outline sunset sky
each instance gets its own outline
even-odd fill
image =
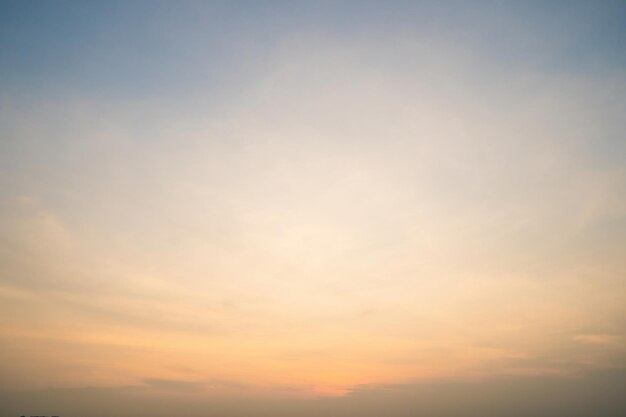
[[[431,406],[453,414],[445,399],[473,392],[472,399],[510,408],[520,392],[537,402],[544,386],[562,387],[562,408],[589,384],[605,393],[626,382],[626,2],[364,1],[237,1],[231,2],[1,1],[0,12],[0,404],[7,417],[35,413],[68,417],[95,416],[105,404],[116,404],[112,416],[144,416],[138,409],[163,402],[159,412],[204,416],[249,413],[271,416],[369,416],[363,410],[395,404],[385,415],[421,416]],[[626,412],[624,399],[610,406]]]

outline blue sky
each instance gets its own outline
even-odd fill
[[[168,2],[47,2],[38,4],[4,1],[2,5],[1,26],[0,70],[4,81],[2,91],[59,94],[93,94],[119,96],[189,95],[199,88],[219,89],[227,74],[240,70],[248,54],[265,55],[283,39],[303,32],[350,38],[394,32],[409,32],[448,39],[513,70],[520,66],[537,66],[557,72],[608,74],[625,66],[626,56],[623,46],[626,36],[623,20],[626,7],[622,1],[605,1],[600,8],[595,2],[338,2],[186,2],[179,4]]]

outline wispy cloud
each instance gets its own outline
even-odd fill
[[[370,5],[384,14],[360,12],[367,23],[384,19],[379,29],[355,23],[339,28],[331,18],[287,8],[279,13],[309,22],[308,30],[284,23],[259,41],[231,35],[225,63],[204,52],[203,40],[215,42],[197,17],[226,12],[206,6],[191,14],[187,5],[176,15],[156,7],[159,18],[136,30],[162,34],[203,69],[229,67],[229,74],[193,78],[197,88],[185,91],[183,80],[153,94],[105,93],[82,88],[33,93],[4,91],[0,103],[0,181],[5,191],[0,199],[0,350],[8,360],[2,362],[2,384],[26,388],[81,386],[136,386],[175,393],[258,390],[275,396],[344,395],[360,387],[526,375],[576,375],[589,370],[621,367],[624,355],[626,178],[623,144],[626,72],[609,58],[593,69],[570,65],[564,48],[581,29],[564,17],[556,27],[538,18],[537,11],[519,7],[538,27],[530,32],[511,7],[498,6],[491,14],[470,12],[471,26],[460,12],[439,14],[439,6],[416,6],[406,12]],[[100,62],[127,57],[125,46],[121,51],[103,50]],[[499,28],[512,36],[508,49],[487,28]],[[270,14],[254,24],[260,34],[277,17]],[[417,28],[412,18],[432,16]],[[250,13],[233,6],[234,16]],[[177,20],[188,15],[189,27]]]

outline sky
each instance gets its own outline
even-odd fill
[[[626,3],[622,1],[437,1],[260,1],[206,2],[112,1],[0,2],[0,411],[5,415],[114,416],[360,416],[562,416],[625,415],[626,405],[618,389],[626,384]]]

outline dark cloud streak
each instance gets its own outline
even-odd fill
[[[580,377],[511,377],[469,382],[420,383],[408,385],[362,386],[346,397],[305,399],[283,398],[268,399],[252,395],[229,398],[206,391],[199,395],[192,395],[207,386],[219,385],[237,388],[226,382],[207,381],[201,382],[179,380],[151,379],[143,380],[150,388],[135,386],[111,388],[82,388],[0,393],[1,415],[23,415],[37,413],[55,413],[64,417],[103,417],[108,416],[129,417],[185,415],[191,417],[241,417],[251,415],[273,417],[299,416],[312,417],[321,415],[351,417],[403,416],[476,417],[490,415],[504,417],[548,416],[553,417],[585,417],[590,416],[616,417],[626,415],[626,403],[621,391],[626,384],[626,369],[590,372]],[[170,394],[155,394],[151,389],[170,391]]]

